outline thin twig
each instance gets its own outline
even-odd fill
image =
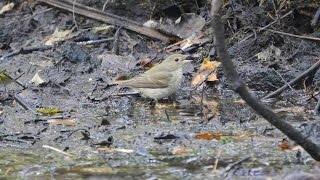
[[[320,41],[320,38],[315,37],[305,36],[297,35],[283,32],[275,30],[267,29],[263,29],[266,31],[267,31],[279,34],[288,36],[298,38],[309,40],[318,41]]]
[[[103,6],[102,11],[105,11],[106,5],[108,4],[109,0],[106,0],[106,1]]]
[[[15,101],[19,104],[25,109],[30,111],[35,114],[37,114],[37,113],[34,107],[30,106],[20,95],[16,94],[14,97]]]
[[[32,18],[36,16],[44,13],[52,10],[54,8],[48,8],[38,13],[36,13],[30,16],[19,20],[18,22],[22,22]],[[18,23],[16,22],[11,22],[9,23],[4,25],[3,27],[9,26],[10,25],[14,23]]]
[[[115,33],[114,38],[113,46],[111,51],[112,53],[113,54],[118,55],[119,53],[119,42],[120,32],[123,27],[122,25],[121,27],[119,27]]]
[[[312,66],[295,78],[288,83],[282,86],[282,87],[271,93],[262,98],[262,99],[266,99],[274,97],[280,94],[291,85],[291,86],[293,85],[297,82],[303,78],[307,76],[311,73],[317,70],[318,68],[319,70],[320,64],[320,60],[317,62]]]
[[[97,40],[92,40],[80,42],[75,43],[78,45],[83,45],[81,46],[89,45],[98,44],[114,40],[113,36],[112,38],[101,39]]]
[[[166,109],[164,110],[167,120],[167,121],[171,122],[170,117]]]
[[[320,106],[320,101],[318,98],[318,101],[314,109],[314,114],[317,115],[319,114]]]
[[[25,54],[30,53],[34,51],[43,51],[48,50],[54,47],[52,46],[31,46],[33,47],[21,48],[18,50],[12,52],[1,57],[0,60],[0,61],[5,59],[6,58],[18,55],[19,54]]]
[[[64,155],[71,157],[75,156],[69,153],[67,153],[57,148],[47,145],[44,145],[41,147],[52,150]]]
[[[300,94],[296,91],[295,90],[282,76],[280,73],[273,68],[274,72],[275,71],[285,84],[287,84],[289,88],[293,91],[298,95]]]
[[[319,24],[320,18],[320,7],[319,7],[313,18],[312,22],[311,20],[311,25],[314,27],[318,26],[316,25]]]
[[[274,21],[263,27],[258,29],[256,33],[258,33],[267,28],[271,26],[280,20],[288,16],[294,12],[292,10],[290,11],[278,19],[277,19]],[[250,35],[245,38],[238,43],[241,43],[245,41],[255,35],[254,33]]]
[[[73,21],[77,30],[79,30],[79,27],[76,20],[75,15],[75,8],[76,0],[74,0],[72,6],[72,11]]]
[[[225,169],[223,173],[223,174],[227,175],[228,174],[224,174],[227,173],[236,166],[239,165],[240,165],[244,162],[249,160],[251,157],[252,156],[248,156],[246,157],[245,157],[233,163],[228,165]]]
[[[95,9],[78,3],[74,3],[74,13],[80,15],[100,21],[118,26],[123,26],[124,28],[144,35],[153,38],[166,42],[170,42],[172,38],[159,32],[153,29],[148,28],[143,26],[139,23],[132,20],[109,13],[103,12],[100,10]],[[39,2],[59,8],[71,12],[73,11],[73,3],[67,0],[36,0]]]

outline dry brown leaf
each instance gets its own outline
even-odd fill
[[[198,133],[200,134],[196,134],[195,137],[197,139],[213,140],[212,139],[220,140],[222,136],[222,134],[217,133],[211,134],[213,133]]]
[[[217,75],[218,74],[213,73],[211,74],[207,77],[207,81],[212,81],[210,82],[217,81],[218,80]]]
[[[281,150],[281,151],[290,150],[292,149],[292,146],[286,141],[282,141],[279,146]]]
[[[205,81],[212,81],[210,82],[217,81],[218,79],[216,73],[214,72],[221,63],[217,61],[210,61],[210,58],[208,57],[204,59],[200,67],[198,72],[194,78],[193,77],[192,83],[191,83],[193,87],[197,86]]]
[[[200,67],[200,68],[199,72],[206,71],[206,70],[210,70],[212,71],[217,69],[217,68],[221,63],[217,61],[212,61],[211,62],[210,57],[206,57],[203,61]]]

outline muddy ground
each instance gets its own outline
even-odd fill
[[[192,13],[203,19],[205,23],[201,30],[207,42],[182,51],[180,47],[170,52],[164,48],[180,40],[167,43],[128,30],[124,27],[113,26],[104,33],[93,33],[90,29],[105,24],[86,17],[81,16],[34,1],[5,1],[0,1],[0,9],[11,2],[15,4],[11,10],[0,15],[0,72],[5,71],[24,85],[24,88],[15,82],[1,86],[0,105],[0,178],[56,179],[75,178],[80,179],[93,178],[161,179],[246,178],[276,178],[298,179],[302,177],[319,178],[319,165],[305,152],[297,147],[293,148],[281,148],[285,136],[252,111],[230,88],[220,67],[215,71],[218,81],[204,83],[198,86],[192,86],[191,81],[195,77],[204,58],[210,56],[212,60],[218,60],[214,52],[210,13],[210,2],[204,1],[155,1],[127,1],[113,0],[106,4],[105,11],[143,24],[150,19],[159,20],[171,19],[176,20],[184,13]],[[319,60],[320,54],[319,40],[309,40],[302,37],[294,37],[267,30],[274,30],[309,37],[320,37],[320,33],[317,26],[311,26],[311,21],[319,5],[316,1],[249,1],[231,0],[225,4],[223,10],[228,50],[241,76],[252,90],[260,97],[274,91],[306,70]],[[154,64],[175,52],[193,56],[193,62],[185,67],[184,79],[181,87],[172,98],[159,100],[154,107],[150,104],[150,99],[135,95],[122,95],[133,92],[127,88],[122,88],[109,84],[117,77],[130,74],[130,76],[144,72],[150,64]],[[314,141],[319,143],[319,116],[313,113],[317,102],[319,71],[314,73],[276,97],[264,102],[270,106],[285,120],[289,122]],[[73,36],[56,42],[50,49],[25,52],[20,48],[42,47],[57,29],[61,31],[72,30]],[[106,1],[77,1],[76,2],[101,10]],[[75,43],[112,37],[111,41],[90,45],[80,45]],[[40,113],[39,108],[60,110],[60,112],[51,115]],[[266,26],[291,11],[292,12],[263,31],[257,29]],[[178,36],[169,32],[162,32],[169,36]],[[7,55],[15,51],[19,52],[11,56]],[[290,147],[295,146],[288,140]],[[28,107],[21,106],[24,102]]]

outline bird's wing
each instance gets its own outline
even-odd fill
[[[171,77],[172,79],[172,74],[170,73],[156,72],[158,73],[154,72],[151,74],[141,74],[137,76],[132,79],[126,81],[120,84],[134,88],[164,88],[168,87]]]

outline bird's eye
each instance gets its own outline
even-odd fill
[[[178,62],[179,60],[180,59],[176,58],[175,61]]]

